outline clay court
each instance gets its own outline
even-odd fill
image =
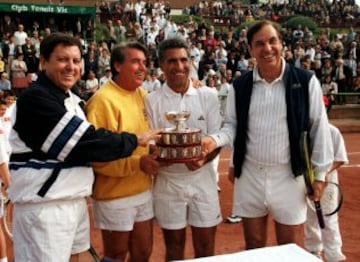
[[[342,167],[339,172],[339,179],[344,191],[344,203],[339,215],[340,217],[340,224],[343,241],[343,251],[347,257],[347,261],[351,262],[355,262],[359,261],[360,255],[359,242],[360,244],[360,193],[360,180],[358,176],[360,175],[360,133],[348,133],[344,134],[350,163]],[[224,254],[238,252],[244,249],[244,241],[242,235],[242,223],[230,224],[223,222],[218,227],[216,239],[216,254]],[[220,174],[220,185],[221,189],[220,198],[223,217],[225,218],[231,213],[232,201],[232,185],[227,179],[227,173],[229,154],[229,150],[223,150],[221,154],[221,158],[219,170]],[[150,262],[156,262],[163,261],[164,255],[164,246],[161,232],[158,227],[154,224],[154,242],[153,253]],[[100,231],[92,228],[91,235],[93,245],[99,254],[102,255],[102,247]],[[193,252],[190,243],[191,243],[190,234],[188,235],[186,250],[186,258],[193,258]],[[274,231],[273,226],[270,221],[269,228],[269,238],[268,245],[275,245]],[[85,255],[81,257],[81,262],[85,262],[92,261],[89,256]],[[9,245],[9,261],[12,261],[12,249]],[[298,241],[298,245],[302,246],[302,235]]]

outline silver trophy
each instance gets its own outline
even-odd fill
[[[159,151],[159,160],[171,163],[185,163],[190,161],[194,161],[199,159],[201,155],[201,130],[197,128],[190,128],[186,126],[186,122],[191,115],[190,111],[182,111],[178,112],[174,111],[170,111],[165,113],[166,118],[174,127],[165,129],[161,134],[161,138],[157,144]]]

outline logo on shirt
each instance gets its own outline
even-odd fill
[[[197,119],[200,120],[205,120],[204,116],[202,115]]]
[[[301,88],[301,84],[299,83],[296,83],[292,84],[291,88],[294,89],[300,89]]]

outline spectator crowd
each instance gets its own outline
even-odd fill
[[[284,46],[283,54],[286,60],[298,67],[306,67],[315,72],[323,85],[323,91],[331,103],[345,103],[344,99],[336,101],[334,93],[358,91],[360,87],[360,35],[351,26],[337,34],[332,34],[328,25],[334,19],[347,24],[359,17],[359,7],[352,1],[339,0],[330,5],[328,1],[270,1],[273,3],[242,6],[237,6],[230,1],[200,1],[197,5],[184,7],[183,14],[189,14],[188,20],[183,24],[177,24],[172,20],[170,2],[130,0],[124,2],[116,1],[97,1],[96,8],[98,15],[96,21],[104,24],[98,41],[94,41],[94,21],[83,21],[79,18],[72,29],[57,24],[51,16],[47,24],[39,24],[36,20],[31,24],[24,24],[19,17],[4,15],[1,20],[0,75],[1,73],[0,87],[2,91],[12,91],[17,95],[33,81],[37,78],[39,70],[39,49],[42,39],[53,32],[66,32],[80,38],[83,44],[82,79],[74,89],[82,98],[87,99],[103,85],[111,77],[110,62],[110,52],[115,45],[123,41],[138,41],[145,44],[149,50],[148,61],[148,74],[144,82],[144,88],[149,92],[158,89],[165,80],[158,64],[158,46],[162,40],[175,37],[185,39],[191,47],[191,76],[218,90],[223,109],[228,87],[234,78],[251,69],[256,62],[248,53],[246,36],[247,28],[238,31],[232,26],[225,28],[207,24],[205,21],[195,22],[192,15],[217,15],[230,17],[237,25],[255,19],[267,19],[278,21],[282,18],[300,14],[311,17],[318,21],[321,29],[317,35],[307,27],[300,25],[296,28],[282,28],[282,35]]]

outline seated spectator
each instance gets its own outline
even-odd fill
[[[86,93],[88,94],[88,98],[92,96],[99,88],[99,84],[98,79],[97,79],[95,74],[94,71],[90,70],[88,75],[88,79],[86,80],[85,85]]]
[[[302,40],[304,36],[304,31],[302,29],[302,25],[299,24],[295,30],[293,32],[293,40],[294,42],[298,42],[301,38]]]
[[[352,75],[354,78],[357,74],[357,62],[355,58],[354,58],[352,53],[351,52],[348,56],[348,58],[344,60],[344,65],[345,65],[351,69]]]
[[[340,92],[347,92],[351,91],[352,85],[352,78],[353,78],[351,69],[347,66],[344,64],[344,60],[340,58],[338,58],[335,63],[336,65],[334,69],[333,68],[332,76],[335,80],[338,86],[339,93]],[[345,98],[346,97],[338,97],[338,101],[341,105],[346,103]]]
[[[332,81],[332,78],[330,74],[324,76],[324,80],[321,87],[322,87],[322,89],[323,95],[327,97],[328,99],[328,103],[327,112],[329,112],[331,108],[335,101],[334,93],[335,94],[339,93],[338,92],[338,86],[336,82]]]
[[[315,72],[312,70],[312,66],[311,57],[309,55],[305,55],[305,56],[301,58],[301,68],[305,69],[306,70]]]
[[[100,78],[99,83],[99,87],[101,88],[106,82],[110,80],[112,75],[111,72],[111,68],[109,67],[108,66],[105,70],[105,74]]]
[[[11,90],[11,83],[8,78],[9,78],[7,73],[5,72],[4,71],[1,75],[0,82],[0,90],[3,94],[4,91],[8,91]]]
[[[206,39],[203,42],[204,47],[207,49],[207,47],[211,47],[210,50],[215,51],[216,48],[218,43],[217,44],[217,40],[214,37],[214,32],[208,32],[207,35]]]
[[[106,48],[102,48],[101,51],[101,53],[98,59],[98,75],[99,77],[104,76],[106,68],[109,68],[110,66],[110,53],[108,49]]]
[[[324,59],[324,61],[321,71],[321,77],[323,77],[319,80],[322,82],[324,82],[324,77],[327,75],[332,75],[334,68],[334,66],[333,66],[331,58],[328,58],[328,57]]]
[[[24,60],[23,61],[24,57],[22,53],[18,53],[16,57],[18,57],[12,61],[11,68],[11,75],[12,87],[18,96],[23,89],[28,87],[29,83],[29,82],[26,76],[27,70],[28,72],[27,66]]]
[[[157,71],[153,69],[154,70],[149,70],[149,71],[144,82],[143,83],[143,88],[149,93],[150,93],[157,90],[161,88],[161,83],[158,79]]]
[[[240,58],[237,65],[237,70],[238,70],[242,73],[246,72],[248,67],[249,63],[248,59],[245,58],[245,54],[241,53],[240,56]]]
[[[84,67],[85,75],[84,73],[85,78],[84,80],[88,79],[88,76],[90,72],[91,71],[95,73],[98,72],[99,65],[98,60],[96,56],[94,51],[92,50],[90,51],[89,49],[88,55],[84,60]]]

